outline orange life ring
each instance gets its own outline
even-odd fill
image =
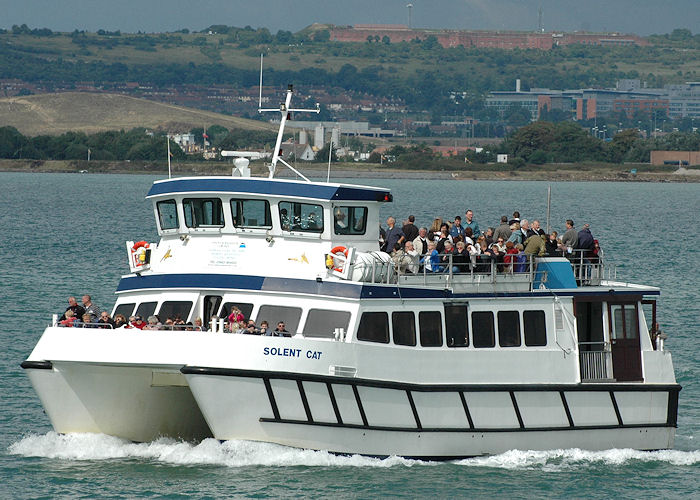
[[[140,242],[136,242],[132,248],[132,251],[135,251],[143,247],[143,248],[147,248],[149,247],[149,243],[145,241],[138,241]]]
[[[343,253],[345,257],[347,257],[348,251],[345,246],[337,246],[330,250],[331,255],[332,254]]]
[[[348,251],[346,247],[342,246],[337,246],[333,248],[332,248],[330,252],[330,255],[343,254],[347,259],[348,253]],[[343,268],[335,267],[333,267],[333,270],[339,272],[343,272]]]

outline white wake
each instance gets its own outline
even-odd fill
[[[189,443],[166,438],[147,443],[134,443],[118,438],[100,434],[60,434],[49,432],[42,435],[29,435],[7,448],[10,454],[33,457],[67,460],[147,460],[176,465],[215,465],[231,467],[258,466],[314,466],[357,467],[434,466],[438,463],[394,457],[381,459],[358,456],[340,456],[322,451],[303,450],[274,444],[237,440],[223,442],[213,439],[207,439],[199,443]],[[677,466],[691,466],[700,464],[700,450],[691,451],[667,450],[645,452],[628,449],[615,449],[603,451],[588,451],[576,449],[541,451],[523,451],[513,450],[498,455],[460,460],[450,463],[461,466],[487,468],[561,470],[596,464],[625,465],[637,462],[652,462],[665,463]]]

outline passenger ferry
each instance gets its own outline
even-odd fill
[[[154,182],[149,192],[160,240],[125,244],[131,272],[120,279],[113,314],[204,319],[208,331],[63,328],[54,320],[23,365],[56,431],[102,433],[145,442],[164,435],[193,440],[212,436],[220,440],[245,439],[345,454],[448,459],[497,453],[512,449],[535,450],[562,448],[655,450],[673,447],[680,387],[675,380],[671,356],[655,333],[657,287],[619,282],[607,263],[563,258],[532,258],[523,272],[505,271],[493,263],[463,272],[405,274],[394,268],[387,254],[378,251],[379,206],[392,201],[391,191],[377,187],[274,178],[278,146],[267,178],[250,177],[245,158],[239,159],[233,176],[174,178]],[[255,321],[284,322],[292,338],[225,333],[224,320],[235,306]],[[292,93],[288,90],[278,142]]]

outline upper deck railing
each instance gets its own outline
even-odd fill
[[[549,271],[538,265],[540,256],[523,253],[506,255],[498,259],[488,255],[472,255],[466,263],[452,254],[439,254],[436,269],[432,271],[424,262],[428,257],[419,262],[415,258],[402,260],[374,259],[364,271],[362,281],[384,284],[392,284],[438,288],[463,288],[472,289],[476,287],[482,290],[489,287],[498,290],[528,291],[538,287],[547,288],[548,276]],[[615,266],[607,266],[601,256],[590,256],[587,250],[575,250],[570,253],[562,252],[558,257],[566,257],[570,264],[576,286],[599,286],[603,280],[616,279],[617,271]],[[341,268],[347,259],[341,255],[335,255],[341,262]]]

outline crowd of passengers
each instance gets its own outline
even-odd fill
[[[168,317],[163,320],[157,315],[150,315],[145,322],[139,314],[131,315],[128,320],[123,314],[116,314],[113,319],[108,313],[92,302],[90,295],[83,295],[81,306],[73,296],[68,298],[69,305],[59,320],[58,325],[65,327],[96,328],[108,329],[125,328],[133,328],[143,330],[171,330],[194,331],[208,331],[201,318],[197,317],[193,322],[185,322],[178,313],[173,317]],[[224,333],[235,333],[270,336],[291,337],[291,333],[286,330],[286,326],[283,321],[279,321],[275,330],[271,329],[268,322],[263,320],[258,327],[252,319],[246,320],[239,307],[233,306],[231,312],[227,317],[224,328]],[[215,316],[211,320],[218,320],[219,318]]]
[[[415,223],[415,216],[411,215],[404,222],[402,226],[398,226],[394,217],[387,218],[387,228],[380,227],[380,249],[389,254],[400,273],[439,273],[490,272],[493,264],[499,272],[527,272],[530,256],[552,256],[583,257],[588,264],[598,262],[602,255],[598,241],[592,237],[589,224],[585,224],[581,230],[577,231],[571,218],[566,220],[566,231],[560,236],[556,230],[548,234],[542,229],[538,220],[521,219],[519,211],[515,211],[512,217],[502,216],[498,227],[488,227],[483,233],[471,210],[466,210],[464,221],[459,215],[450,222],[438,217],[434,219],[430,228],[424,227],[418,228]]]

